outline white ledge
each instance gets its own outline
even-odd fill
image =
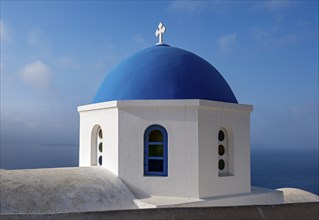
[[[252,105],[232,103],[223,102],[206,100],[196,99],[178,99],[174,100],[125,100],[111,101],[105,102],[86,105],[80,106],[78,108],[78,112],[89,111],[103,109],[114,108],[137,107],[187,107],[210,108],[214,108],[230,110],[249,111],[250,113],[253,109]]]

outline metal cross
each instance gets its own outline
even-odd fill
[[[156,37],[159,37],[159,41],[158,44],[163,44],[163,34],[165,33],[166,29],[164,25],[160,22],[158,26],[158,28],[155,33]]]

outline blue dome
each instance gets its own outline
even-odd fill
[[[169,99],[200,99],[217,101],[234,103],[238,103],[230,87],[220,73],[209,63],[200,57],[190,52],[177,48],[171,47],[167,45],[156,45],[141,51],[126,59],[111,70],[102,83],[95,96],[93,103],[105,102],[115,100],[146,100]]]

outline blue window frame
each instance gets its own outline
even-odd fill
[[[144,176],[168,176],[168,145],[168,137],[167,132],[165,128],[159,125],[151,125],[145,130],[144,137]]]

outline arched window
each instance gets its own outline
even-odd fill
[[[168,137],[167,132],[165,128],[159,125],[152,125],[145,130],[144,137],[144,176],[168,176],[168,145]]]
[[[223,128],[219,130],[218,135],[218,158],[219,158],[218,162],[219,176],[225,176],[229,175],[229,143],[227,131]]]
[[[98,165],[101,166],[102,166],[103,160],[103,155],[102,157],[103,149],[103,133],[101,128],[99,127],[97,134],[97,157]]]
[[[91,166],[102,166],[103,162],[103,133],[101,128],[99,125],[95,125],[92,130],[91,137]]]

